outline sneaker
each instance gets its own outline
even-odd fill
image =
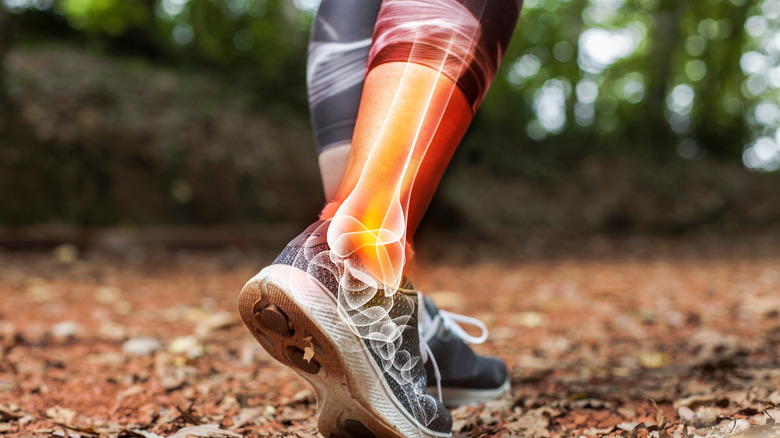
[[[239,309],[244,322],[263,348],[277,360],[290,367],[310,383],[316,390],[319,432],[326,437],[451,437],[452,420],[449,413],[439,400],[426,393],[426,375],[420,349],[418,329],[418,295],[412,290],[387,291],[369,275],[361,271],[359,261],[350,258],[340,259],[332,254],[326,240],[329,221],[320,221],[311,226],[288,245],[272,264],[262,270],[243,287],[239,300]]]
[[[497,358],[477,355],[466,343],[479,344],[487,340],[487,329],[483,323],[477,319],[438,309],[430,297],[424,296],[420,318],[421,324],[420,332],[434,360],[428,360],[425,365],[429,387],[429,393],[439,393],[445,405],[451,407],[466,404],[476,404],[495,399],[510,391],[511,385],[506,366],[503,361]],[[479,337],[470,336],[458,323],[468,324],[480,328],[482,333]],[[439,381],[439,387],[431,385]]]

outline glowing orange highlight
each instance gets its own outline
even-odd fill
[[[323,218],[332,218],[327,238],[333,252],[342,258],[355,253],[369,273],[382,282],[395,288],[399,285],[407,258],[407,244],[424,212],[450,158],[471,120],[471,105],[453,81],[436,70],[426,66],[410,63],[387,63],[375,67],[367,76],[346,173],[334,202],[323,211]]]

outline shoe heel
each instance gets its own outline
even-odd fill
[[[323,368],[320,362],[326,357],[324,350],[320,345],[322,334],[318,331],[318,336],[313,335],[311,329],[307,331],[305,326],[313,324],[300,308],[279,285],[265,279],[253,279],[243,288],[239,298],[239,311],[244,322],[250,332],[266,351],[277,360],[297,371],[314,376],[319,375]],[[307,348],[311,349],[314,357],[307,360],[305,357]]]
[[[314,387],[317,396],[319,432],[325,437],[349,438],[370,437],[406,437],[419,436],[442,438],[452,435],[445,433],[423,432],[395,398],[386,384],[381,383],[381,374],[366,351],[354,349],[359,345],[365,349],[363,341],[354,335],[339,318],[335,300],[323,286],[314,283],[306,272],[290,266],[274,265],[267,267],[245,285],[239,296],[239,311],[243,321],[253,336],[273,358],[294,370]]]

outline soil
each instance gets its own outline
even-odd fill
[[[780,234],[767,232],[747,235],[689,235],[682,237],[573,238],[569,240],[455,244],[439,238],[426,239],[419,252],[415,282],[444,309],[481,318],[491,329],[488,341],[474,349],[504,359],[512,371],[513,394],[483,405],[453,409],[455,436],[594,437],[780,436],[780,404]],[[238,320],[236,298],[243,284],[274,257],[279,248],[232,245],[183,248],[159,247],[145,241],[143,245],[124,247],[58,245],[52,249],[0,249],[0,435],[86,437],[97,436],[316,436],[315,397],[307,383],[267,355]]]

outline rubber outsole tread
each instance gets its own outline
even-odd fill
[[[245,285],[239,298],[239,309],[245,323],[262,347],[278,361],[294,370],[311,384],[317,393],[318,407],[318,430],[324,437],[360,438],[395,437],[405,436],[397,428],[371,411],[372,402],[367,399],[357,399],[350,390],[350,386],[359,384],[350,382],[350,377],[345,372],[346,364],[339,351],[330,339],[292,296],[284,288],[272,281],[256,277]],[[313,356],[305,359],[308,347]]]
[[[290,346],[285,349],[287,357],[295,367],[307,373],[316,375],[319,371],[321,367],[317,361],[305,358],[305,351],[297,347]]]
[[[290,326],[287,316],[284,312],[275,305],[271,304],[255,314],[255,321],[262,324],[270,330],[282,336],[291,336],[294,334],[294,330]]]
[[[376,438],[376,436],[372,433],[361,423],[357,421],[349,419],[344,422],[344,430],[350,437],[359,438]]]

